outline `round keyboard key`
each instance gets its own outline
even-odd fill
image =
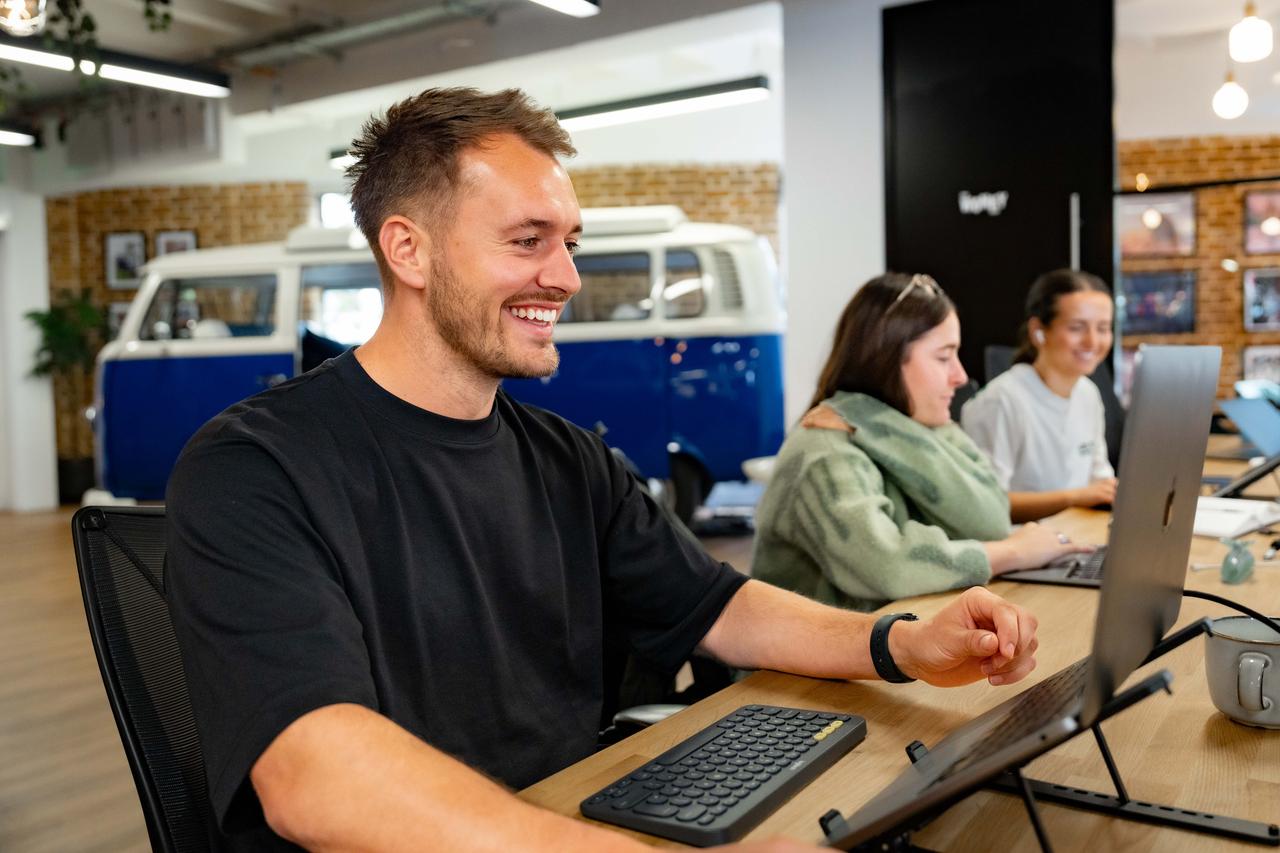
[[[643,788],[653,791],[658,790],[664,786],[661,782],[653,781],[650,781],[643,783]]]
[[[753,780],[748,781],[744,782],[743,787],[747,790],[757,790],[760,786],[760,782]]]
[[[589,799],[587,802],[592,805],[600,803],[610,799],[610,796],[601,794],[602,795],[597,795]]]
[[[672,774],[668,772],[663,772],[655,776],[656,780],[662,782],[669,782],[677,778]]]
[[[796,714],[796,719],[803,720],[811,720],[816,716],[815,712],[807,711],[803,711]]]
[[[708,814],[698,819],[697,823],[702,826],[707,826],[715,821],[716,816]]]
[[[654,774],[664,772],[665,768],[661,765],[656,764],[652,764],[644,768],[644,772],[646,772],[650,774]]]
[[[729,790],[721,786],[718,786],[708,791],[708,795],[720,798],[728,797],[731,793]]]
[[[750,705],[752,706],[747,706],[746,710],[757,712],[763,710],[763,706],[759,705]]]
[[[657,793],[666,797],[671,797],[679,795],[681,793],[680,789],[671,785],[668,785],[659,790]]]
[[[718,805],[720,802],[719,798],[707,795],[699,798],[697,802],[701,804],[714,807]]]
[[[709,780],[715,782],[719,782],[729,778],[727,774],[719,771],[709,774],[706,778]]]
[[[694,801],[686,797],[680,796],[682,797],[674,797],[669,800],[670,804],[682,808],[692,804]]]
[[[655,793],[645,798],[644,802],[652,804],[666,804],[668,797]]]
[[[695,787],[700,790],[709,790],[716,787],[716,783],[705,779],[695,782]]]
[[[730,760],[728,763],[736,767],[742,767],[748,764],[750,762],[745,758],[737,757]]]
[[[731,790],[739,789],[743,783],[739,780],[733,779],[727,779],[722,782],[722,786]]]
[[[727,811],[727,807],[723,805],[717,804],[718,805],[711,806],[708,810],[709,813],[713,815],[718,815],[722,814]]]
[[[694,781],[686,778],[679,778],[670,783],[672,786],[679,789],[689,788]]]
[[[697,770],[690,770],[685,775],[685,779],[691,781],[696,781],[704,778],[704,774]]]
[[[736,797],[730,796],[722,800],[722,804],[729,808],[731,808],[737,804],[740,800]]]

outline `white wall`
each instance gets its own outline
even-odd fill
[[[786,413],[788,426],[800,416],[815,388],[820,368],[831,347],[836,319],[858,286],[884,270],[884,251],[881,34],[881,0],[795,0],[784,5],[784,74],[787,95],[784,103],[783,256],[788,298],[788,319],[785,351]]]
[[[57,506],[55,425],[51,381],[29,377],[39,336],[24,315],[29,311],[47,309],[49,301],[44,201],[40,196],[11,187],[0,188],[0,509],[27,510],[49,509]]]

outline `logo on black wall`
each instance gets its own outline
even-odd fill
[[[1001,214],[1007,205],[1009,195],[1008,191],[986,192],[972,194],[967,191],[961,191],[958,195],[959,212],[964,215],[976,215],[987,214],[991,216],[997,216]]]

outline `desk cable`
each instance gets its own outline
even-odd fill
[[[1262,623],[1280,635],[1280,623],[1248,607],[1221,596],[1210,593],[1183,589],[1183,597],[1202,599],[1226,606],[1252,618]]]

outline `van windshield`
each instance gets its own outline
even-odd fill
[[[574,260],[582,283],[582,290],[570,300],[558,322],[588,322],[642,320],[648,319],[653,311],[651,261],[648,252],[630,252],[626,253],[578,255]]]
[[[276,277],[273,273],[253,275],[200,277],[166,280],[161,283],[149,307],[139,333],[140,340],[170,340],[233,337],[251,337],[270,336],[276,328],[275,309]]]
[[[370,338],[380,322],[383,308],[380,279],[376,264],[369,262],[355,263],[319,264],[302,267],[300,318],[305,329],[315,335],[345,346],[362,344]]]

